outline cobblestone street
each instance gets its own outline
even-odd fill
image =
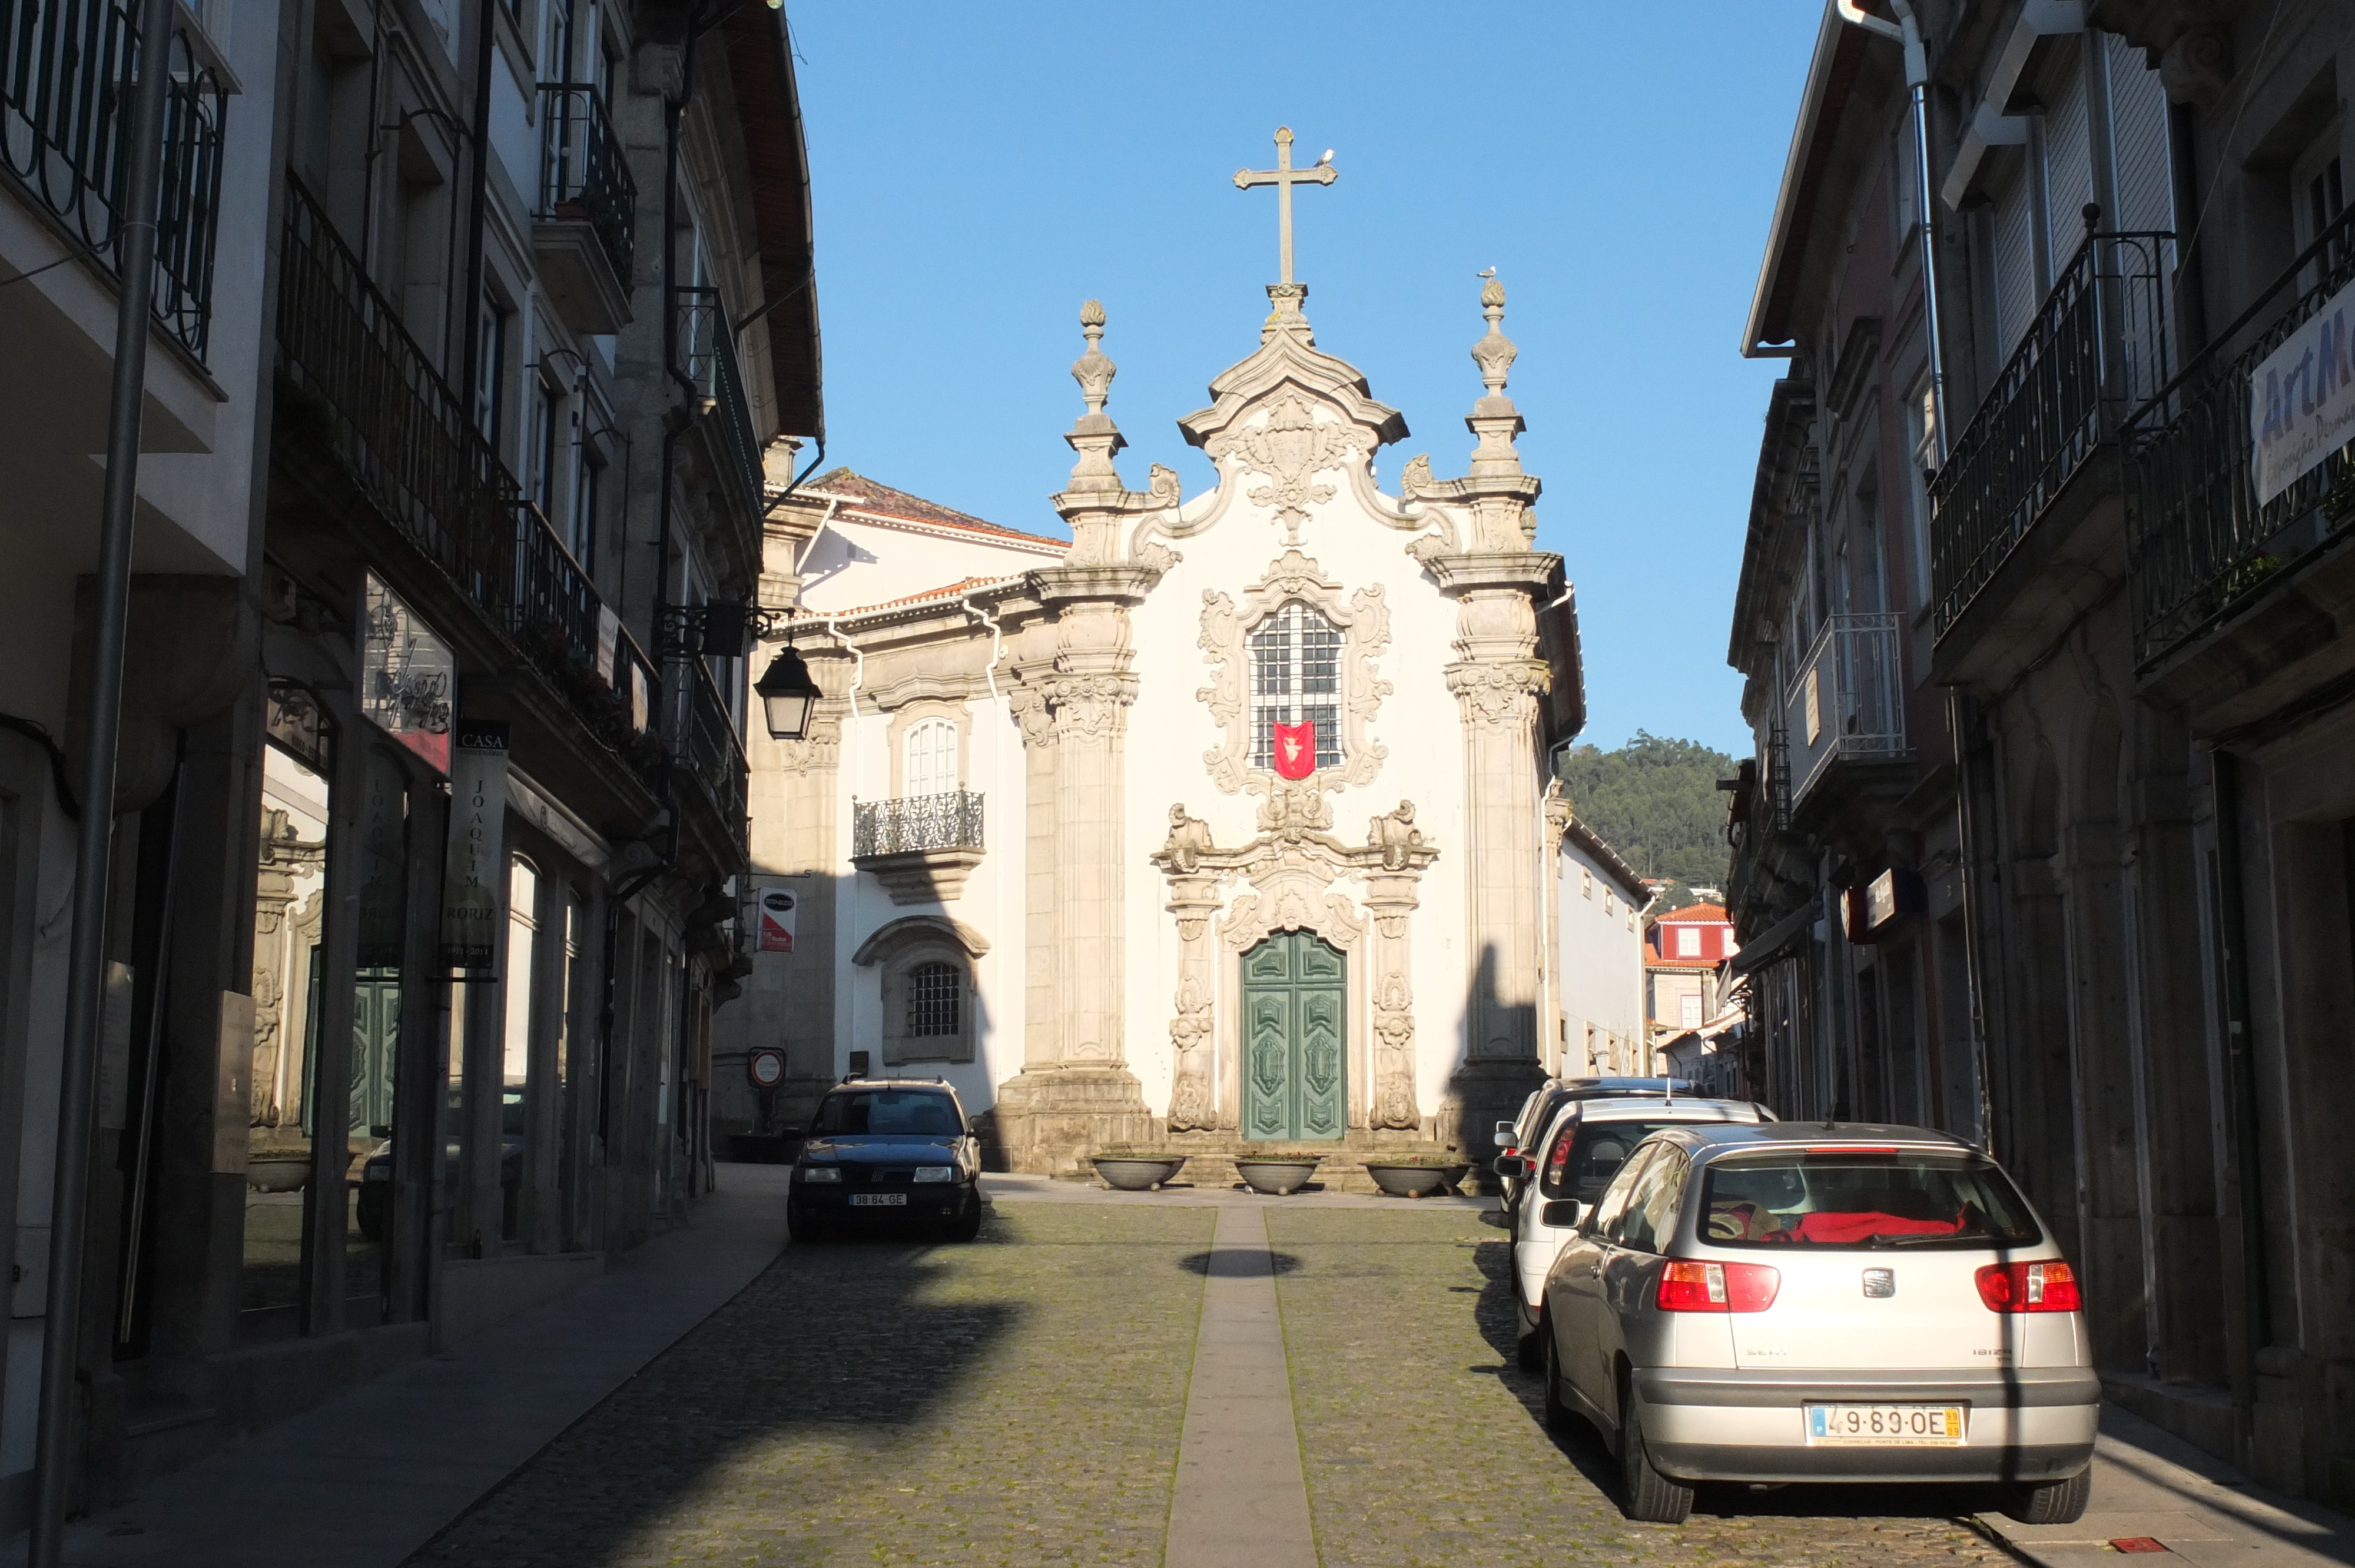
[[[790,1249],[760,1278],[410,1560],[417,1568],[636,1568],[643,1564],[1161,1564],[1214,1209],[1167,1196],[1157,1204],[1001,1202],[977,1245],[936,1246],[888,1241]],[[1270,1208],[1267,1213],[1302,1456],[1323,1568],[1508,1568],[1566,1562],[1796,1564],[2009,1562],[1955,1517],[1981,1501],[1934,1490],[1709,1495],[1683,1527],[1630,1525],[1613,1504],[1608,1458],[1592,1443],[1556,1444],[1538,1422],[1535,1382],[1511,1369],[1501,1235],[1467,1210]]]

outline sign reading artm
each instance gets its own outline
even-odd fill
[[[2355,437],[2355,342],[2350,342],[2349,311],[2355,306],[2355,283],[2337,293],[2253,370],[2251,377],[2252,479],[2260,506],[2270,502]]]

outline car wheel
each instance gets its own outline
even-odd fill
[[[1558,1348],[1549,1317],[1541,1316],[1536,1339],[1543,1382],[1543,1412],[1545,1424],[1549,1429],[1558,1432],[1568,1430],[1572,1414],[1561,1393],[1562,1373]]]
[[[2090,1467],[2062,1481],[2019,1486],[2003,1510],[2009,1516],[2024,1524],[2068,1524],[2079,1521],[2090,1501]]]
[[[1631,1396],[1624,1395],[1620,1446],[1626,1515],[1633,1520],[1670,1524],[1684,1522],[1691,1511],[1695,1489],[1663,1477],[1650,1463],[1635,1404]]]
[[[943,1234],[948,1241],[960,1243],[974,1241],[978,1235],[983,1216],[983,1205],[976,1192],[972,1197],[964,1213],[946,1224]]]

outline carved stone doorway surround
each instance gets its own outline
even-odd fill
[[[1240,849],[1219,850],[1206,823],[1175,804],[1167,842],[1153,860],[1167,877],[1180,947],[1171,1037],[1175,1060],[1167,1123],[1171,1130],[1231,1130],[1240,1127],[1241,1082],[1241,955],[1276,931],[1311,930],[1348,957],[1348,1126],[1352,1129],[1419,1129],[1409,916],[1417,905],[1419,881],[1438,853],[1416,827],[1411,801],[1371,820],[1364,846],[1348,846],[1330,835],[1332,805],[1311,782],[1275,782],[1259,813],[1259,835]],[[1362,890],[1354,900],[1344,889],[1353,883]]]

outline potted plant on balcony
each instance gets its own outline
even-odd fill
[[[1363,1158],[1366,1171],[1380,1190],[1389,1195],[1418,1199],[1450,1189],[1469,1171],[1469,1164],[1455,1152],[1441,1149],[1423,1150],[1389,1150],[1370,1151]]]
[[[1184,1154],[1130,1146],[1109,1146],[1090,1158],[1097,1174],[1113,1189],[1124,1191],[1155,1191],[1176,1178],[1188,1158]]]
[[[1269,1195],[1288,1195],[1300,1190],[1314,1173],[1322,1157],[1315,1152],[1275,1150],[1251,1150],[1235,1156],[1235,1166],[1240,1178],[1255,1192]]]

